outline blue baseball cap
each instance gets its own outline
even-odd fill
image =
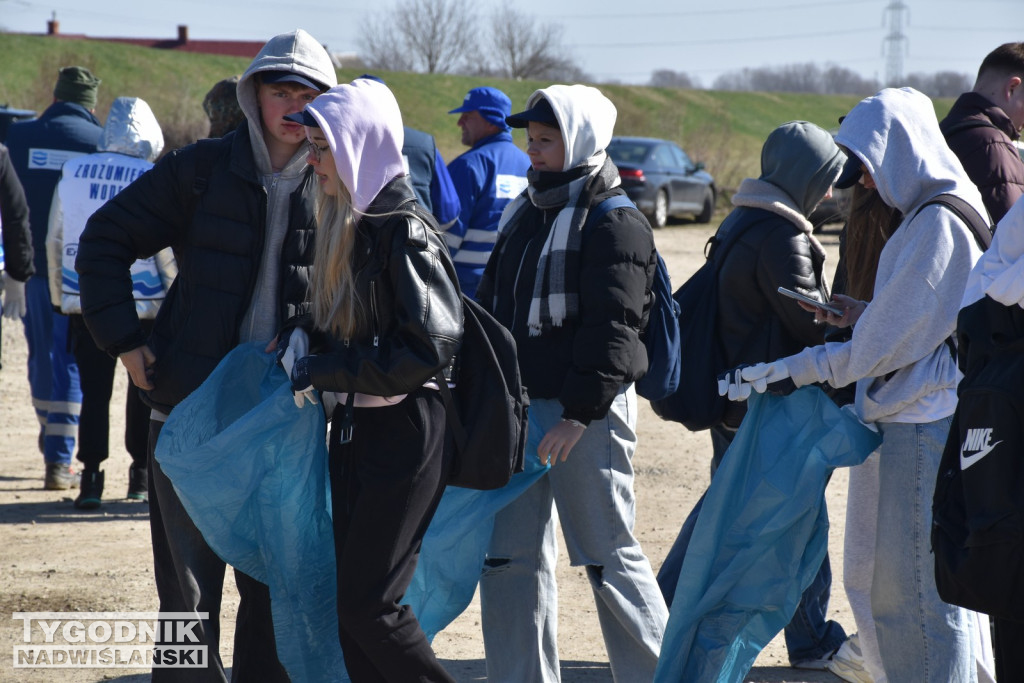
[[[485,120],[502,129],[508,129],[505,119],[511,112],[511,100],[506,94],[496,88],[488,87],[479,87],[470,90],[466,95],[461,106],[448,112],[449,114],[478,111]]]
[[[260,82],[268,84],[287,82],[291,82],[323,92],[330,88],[328,86],[296,73],[290,71],[272,70],[259,72]]]

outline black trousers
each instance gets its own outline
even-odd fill
[[[354,683],[455,682],[436,658],[413,612],[400,603],[413,577],[422,539],[441,498],[452,462],[452,448],[446,443],[444,406],[437,391],[421,388],[393,407],[354,409],[353,440],[343,445],[339,440],[342,406],[333,415],[329,454],[335,548],[337,561],[339,637],[349,675]]]
[[[152,683],[221,683],[226,679],[219,653],[219,620],[226,565],[209,546],[186,512],[169,479],[163,473],[153,454],[163,423],[151,420],[149,434],[149,504],[155,580],[161,612],[208,612],[208,616],[194,632],[208,649],[209,665],[206,669],[153,668]],[[285,683],[290,679],[278,659],[272,619],[269,588],[264,584],[235,569],[235,580],[240,599],[236,621],[231,678],[232,682]]]
[[[69,338],[72,352],[78,365],[82,398],[79,430],[77,459],[88,469],[98,469],[100,464],[109,457],[109,434],[110,430],[109,409],[118,361],[97,347],[84,323],[83,315],[71,314],[69,318]],[[125,404],[125,426],[124,445],[137,469],[147,467],[147,450],[150,408],[141,400],[138,389],[129,380]],[[148,333],[153,321],[143,321],[143,329]]]
[[[1024,651],[1021,647],[1022,638],[1024,638],[1024,623],[1000,618],[992,617],[994,640],[993,647],[997,681],[1019,681],[1024,679]]]

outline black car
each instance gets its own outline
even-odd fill
[[[653,227],[663,227],[670,216],[693,215],[697,223],[708,223],[712,217],[716,196],[715,180],[704,169],[703,163],[694,163],[679,146],[668,140],[640,137],[613,137],[606,151],[619,169],[622,187],[637,206],[648,218]]]

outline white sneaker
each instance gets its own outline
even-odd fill
[[[828,663],[827,669],[838,677],[851,683],[873,683],[872,675],[867,669],[865,665],[857,634],[852,634],[840,647]]]

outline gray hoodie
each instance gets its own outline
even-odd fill
[[[268,150],[265,143],[254,74],[265,71],[289,71],[331,88],[337,84],[336,74],[328,52],[308,32],[298,30],[276,36],[268,41],[241,77],[237,86],[238,102],[247,119],[254,159],[267,195],[266,236],[258,278],[249,309],[241,324],[240,341],[269,341],[276,334],[281,321],[277,320],[277,306],[281,248],[287,228],[290,195],[298,188],[308,167],[306,162],[307,148],[301,144],[293,157],[278,174],[273,173]]]
[[[915,423],[936,420],[954,413],[959,375],[956,362],[945,342],[954,332],[958,310],[969,272],[981,254],[969,227],[950,211],[934,204],[918,212],[918,208],[940,193],[954,193],[972,204],[983,216],[985,210],[979,193],[943,140],[931,100],[913,89],[886,89],[862,101],[845,117],[835,141],[859,158],[873,178],[883,201],[907,216],[880,253],[873,298],[854,327],[851,341],[812,347],[784,360],[796,385],[827,381],[837,387],[857,382],[856,408],[863,421]]]

